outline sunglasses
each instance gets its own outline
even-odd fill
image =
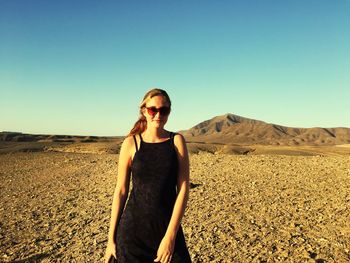
[[[159,108],[153,107],[146,107],[148,114],[153,117],[154,117],[159,111],[160,115],[165,116],[169,115],[170,111],[170,107],[169,107],[164,106]]]

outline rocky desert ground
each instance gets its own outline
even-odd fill
[[[191,184],[190,199],[182,225],[193,262],[350,262],[350,160],[349,147],[338,148],[330,152],[320,149],[316,150],[284,149],[278,151],[271,149],[248,151],[237,147],[227,151],[202,151],[200,147],[192,145],[190,158],[191,164]],[[14,151],[0,154],[0,241],[1,249],[0,262],[102,262],[106,245],[112,197],[117,178],[118,154],[113,154],[98,147],[94,152],[90,145],[85,148],[67,147],[60,151],[56,148],[45,148],[45,150],[23,152]]]

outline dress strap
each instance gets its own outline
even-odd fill
[[[174,147],[175,147],[174,140],[174,138],[177,133],[170,132],[170,139],[173,146]]]
[[[133,135],[133,138],[135,143],[136,153],[138,151],[138,147],[137,142],[135,135]]]
[[[174,138],[177,134],[178,133],[170,132],[170,137],[173,141]]]

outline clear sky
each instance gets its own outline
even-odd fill
[[[138,105],[146,91],[153,87],[167,90],[173,102],[173,108],[166,128],[174,131],[187,129],[207,119],[227,113],[292,127],[350,127],[350,0],[218,0],[141,1],[0,0],[0,131],[18,131],[27,133],[89,135],[125,135],[138,117]]]

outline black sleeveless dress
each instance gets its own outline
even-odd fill
[[[117,228],[116,242],[117,246],[117,263],[153,263],[157,256],[157,252],[160,243],[166,232],[169,223],[176,198],[177,192],[176,186],[177,182],[178,166],[178,162],[173,139],[175,134],[171,133],[170,139],[159,143],[148,143],[143,141],[140,134],[140,146],[138,150],[136,139],[134,135],[136,150],[131,166],[132,178],[132,189],[127,203]],[[173,255],[171,263],[187,263],[191,262],[190,256],[186,244],[181,224],[177,233]]]

